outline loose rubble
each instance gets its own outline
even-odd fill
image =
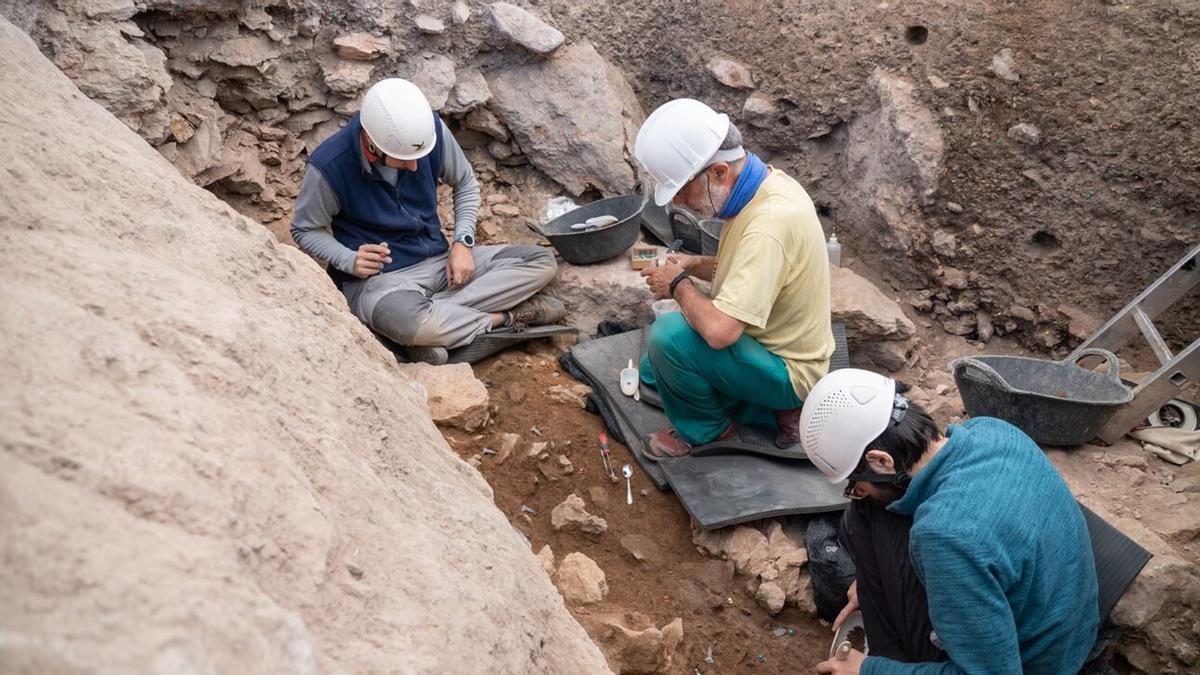
[[[589,604],[601,602],[608,594],[608,585],[603,571],[592,559],[580,552],[573,552],[563,558],[554,575],[554,581],[563,597],[568,603],[581,604]]]
[[[552,510],[551,519],[553,526],[556,530],[569,529],[575,529],[590,534],[602,534],[607,531],[608,525],[603,518],[588,513],[582,498],[573,493]]]

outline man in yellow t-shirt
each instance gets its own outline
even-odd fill
[[[673,429],[652,434],[646,454],[652,459],[689,455],[691,447],[734,436],[738,420],[754,419],[757,412],[769,410],[779,431],[775,444],[786,448],[798,443],[800,410],[807,393],[826,372],[834,347],[830,316],[830,280],[824,236],[812,200],[795,180],[742,149],[740,132],[725,116],[692,99],[677,99],[660,106],[642,125],[635,146],[635,156],[655,180],[655,202],[661,206],[673,201],[704,217],[724,220],[717,256],[676,256],[665,265],[642,271],[655,298],[675,298],[682,312],[660,316],[651,327],[642,378],[656,387]],[[693,277],[713,282],[708,296],[692,283]]]

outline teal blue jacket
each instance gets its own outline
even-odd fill
[[[907,664],[880,657],[865,658],[861,672],[870,675],[924,673],[1021,674],[1073,674],[1079,670],[1096,641],[1098,622],[1098,590],[1089,537],[1083,515],[1065,483],[1037,445],[1016,427],[997,419],[976,418],[949,429],[950,438],[935,457],[914,478],[905,496],[888,507],[892,511],[913,516],[909,548],[915,570],[925,586],[933,629],[949,657],[948,662]]]

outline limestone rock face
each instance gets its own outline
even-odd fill
[[[158,108],[172,85],[172,79],[166,68],[167,58],[161,50],[144,42],[127,40],[116,26],[109,24],[100,24],[88,30],[76,30],[55,57],[55,64],[73,80],[79,83],[85,94],[98,101],[136,132],[143,124],[142,116]]]
[[[442,55],[429,52],[425,52],[420,54],[410,63],[407,78],[421,89],[433,110],[439,111],[446,105],[451,91],[456,84],[456,75],[454,62]]]
[[[778,613],[787,604],[811,613],[816,611],[810,579],[806,569],[808,557],[802,532],[784,527],[779,520],[767,520],[756,526],[744,525],[708,531],[693,532],[693,541],[702,553],[731,561],[736,571],[748,577],[751,590],[756,588],[756,598],[763,607],[773,614]]]
[[[379,37],[363,32],[357,32],[338,37],[334,39],[335,50],[341,58],[351,60],[371,60],[383,55],[390,49],[390,40],[385,37]]]
[[[919,207],[928,201],[936,190],[942,169],[943,139],[936,117],[917,98],[913,82],[877,68],[871,79],[870,86],[874,94],[873,108],[851,124],[846,156],[848,175],[857,182],[864,201],[852,208],[850,218],[877,223],[882,234],[881,243],[890,250],[906,251],[913,245],[916,234],[923,229]]]
[[[602,601],[609,592],[604,572],[595,562],[581,552],[573,552],[564,557],[559,565],[555,574],[555,581],[564,599],[570,604],[590,604]]]
[[[644,115],[631,87],[622,74],[602,57],[590,43],[581,42],[559,49],[550,59],[510,67],[490,73],[488,79],[493,96],[491,107],[514,135],[522,151],[532,164],[576,196],[593,186],[606,196],[629,193],[637,180],[631,161],[633,142]]]
[[[0,532],[0,633],[5,635],[2,661],[36,672],[384,672],[606,672],[605,659],[569,614],[532,553],[494,505],[488,484],[449,450],[392,357],[351,314],[318,265],[185,179],[161,156],[54,68],[25,35],[0,18],[0,162],[6,168],[0,198],[2,281],[0,381]]]
[[[561,46],[565,38],[560,31],[528,11],[518,6],[504,2],[495,2],[490,5],[488,9],[492,25],[500,35],[509,41],[538,54],[548,54]]]
[[[913,336],[916,326],[904,313],[899,304],[887,296],[875,285],[847,268],[831,266],[831,308],[833,321],[846,324],[848,339],[860,343],[881,340],[901,340]]]
[[[423,363],[398,364],[399,369],[417,381],[425,391],[429,412],[435,424],[454,427],[469,431],[479,430],[487,423],[489,416],[488,410],[489,396],[486,386],[476,378],[470,365],[464,363],[435,366]]]
[[[649,618],[637,612],[632,612],[627,615],[601,614],[583,617],[590,634],[595,635],[614,670],[619,673],[670,673],[677,649],[683,637],[683,623],[681,618],[677,618],[660,628],[656,627]]]
[[[708,61],[707,68],[712,76],[725,86],[737,89],[753,89],[755,85],[750,69],[738,61],[725,57],[714,57]]]
[[[551,515],[552,524],[555,530],[570,529],[577,529],[588,534],[601,534],[607,531],[607,523],[604,519],[587,512],[583,500],[577,495],[573,493],[553,509]]]

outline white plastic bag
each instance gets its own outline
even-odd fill
[[[552,220],[580,207],[570,197],[562,196],[550,198],[540,214],[540,224],[544,225]]]

